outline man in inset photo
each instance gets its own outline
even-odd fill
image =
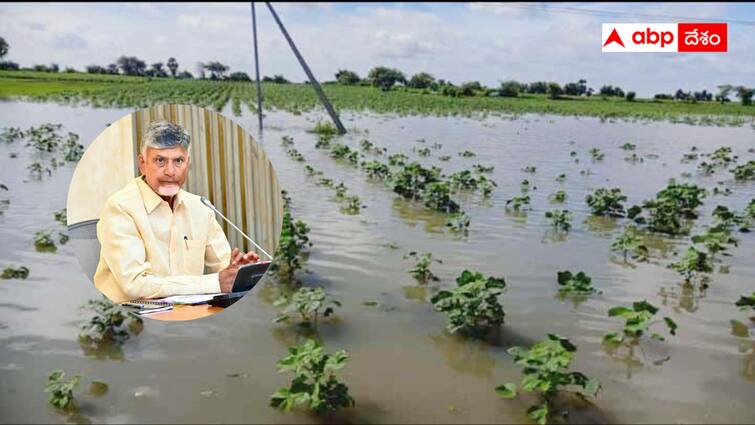
[[[231,292],[239,266],[260,261],[254,252],[244,253],[236,248],[232,249],[212,210],[202,203],[200,196],[182,190],[190,166],[189,145],[191,136],[180,126],[164,121],[152,122],[145,133],[138,159],[141,176],[132,180],[123,188],[108,198],[97,225],[97,236],[101,245],[100,258],[94,278],[95,286],[112,301],[117,303],[138,299],[205,293]]]

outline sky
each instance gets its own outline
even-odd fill
[[[320,81],[332,80],[339,69],[354,70],[363,78],[373,66],[381,65],[400,69],[408,76],[423,71],[457,84],[476,80],[487,86],[497,86],[503,80],[572,82],[583,78],[596,89],[605,84],[618,85],[626,91],[636,91],[639,97],[650,97],[656,93],[672,93],[678,89],[715,91],[720,84],[755,86],[755,3],[331,3],[272,3],[310,67]],[[180,69],[197,74],[197,62],[221,61],[235,71],[254,72],[250,3],[0,3],[0,35],[11,45],[6,58],[25,66],[53,63],[82,70],[89,64],[108,65],[122,55],[136,56],[150,64],[176,57]],[[729,23],[729,49],[728,53],[601,53],[601,23],[688,22],[696,19],[712,19]],[[264,3],[256,3],[261,76],[279,74],[298,83],[307,79]]]

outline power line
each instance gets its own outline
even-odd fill
[[[536,10],[548,12],[565,13],[579,14],[597,16],[612,16],[630,18],[655,19],[657,20],[664,19],[670,19],[676,21],[682,21],[695,22],[699,21],[714,22],[725,22],[731,24],[751,25],[755,27],[755,21],[731,19],[690,17],[661,14],[652,14],[632,12],[602,10],[565,7],[556,7],[534,4],[512,3],[482,3],[474,2],[473,4],[484,6],[490,6],[508,8],[515,8],[531,10]]]

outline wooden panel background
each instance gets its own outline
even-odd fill
[[[213,205],[269,253],[273,254],[277,246],[282,225],[283,205],[279,183],[269,159],[256,142],[242,127],[214,111],[191,105],[154,105],[132,114],[133,152],[139,152],[145,130],[153,121],[164,120],[180,125],[191,135],[190,149],[191,165],[183,190],[208,198]],[[253,250],[266,259],[254,246],[218,216],[218,221],[222,225],[232,247],[242,248],[246,251]],[[139,175],[137,163],[134,158],[134,177]]]

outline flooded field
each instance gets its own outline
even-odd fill
[[[372,423],[529,423],[525,412],[534,399],[529,392],[513,400],[502,399],[493,389],[506,382],[520,382],[521,370],[505,350],[514,345],[530,346],[552,332],[569,338],[578,348],[572,368],[600,380],[603,388],[593,403],[572,411],[572,422],[706,422],[751,423],[755,420],[755,330],[733,301],[755,290],[755,233],[734,233],[739,242],[710,275],[709,289],[702,291],[683,286],[684,278],[667,266],[685,252],[690,237],[646,236],[651,261],[626,263],[609,249],[628,219],[592,217],[584,197],[600,187],[621,188],[628,207],[653,197],[673,178],[710,189],[692,233],[705,228],[717,204],[741,212],[755,196],[755,182],[735,182],[728,166],[706,176],[696,170],[702,159],[681,162],[694,145],[701,154],[729,145],[739,164],[755,159],[755,131],[750,127],[709,127],[659,122],[603,122],[596,118],[528,115],[479,119],[422,117],[345,113],[342,117],[349,133],[335,140],[358,149],[361,139],[429,165],[438,165],[447,175],[479,164],[495,167],[489,176],[498,185],[488,200],[475,193],[454,197],[472,221],[467,234],[448,231],[445,216],[399,197],[384,183],[370,181],[361,169],[336,160],[315,146],[317,136],[308,132],[323,115],[268,112],[261,141],[292,201],[292,215],[308,224],[313,245],[298,279],[308,286],[321,284],[344,305],[337,310],[337,320],[320,324],[319,334],[327,351],[346,349],[351,357],[341,375],[357,405],[338,414],[337,420]],[[0,196],[11,201],[0,216],[0,266],[25,265],[32,270],[27,280],[0,280],[0,422],[320,422],[305,413],[280,413],[269,405],[270,394],[290,382],[290,374],[277,373],[276,363],[298,336],[294,326],[270,323],[278,311],[272,304],[270,282],[223,313],[196,321],[180,323],[146,320],[143,333],[105,352],[86,350],[77,342],[78,327],[89,315],[77,307],[100,294],[82,273],[70,245],[61,246],[56,253],[36,253],[32,240],[37,229],[65,230],[52,215],[64,207],[74,165],[68,164],[37,180],[26,171],[35,154],[19,145],[0,143],[0,182],[9,187]],[[451,288],[464,268],[506,279],[507,289],[501,299],[507,317],[499,335],[488,342],[465,338],[445,332],[446,318],[428,302],[438,290]],[[660,342],[648,342],[634,360],[621,360],[609,354],[601,343],[604,333],[621,328],[620,320],[606,316],[609,308],[646,299],[678,324],[677,335]],[[78,133],[84,145],[129,110],[79,108],[48,103],[0,102],[0,127],[31,127],[47,122],[64,124],[63,130]],[[54,368],[84,375],[76,394],[80,413],[67,417],[48,405],[44,384]],[[359,196],[366,207],[357,215],[342,214],[332,192],[305,173],[305,163],[292,161],[280,141],[287,135],[309,164]],[[557,297],[557,271],[585,271],[602,293],[578,303]],[[415,261],[403,257],[411,251],[430,252],[443,263],[430,266],[440,281],[420,284],[408,273]],[[543,213],[554,208],[567,208],[574,214],[570,232],[554,233]],[[522,180],[528,179],[532,209],[521,214],[505,210],[507,200],[522,193]],[[87,393],[90,380],[107,382],[109,391],[99,398]],[[234,119],[256,135],[256,117],[246,112]],[[549,196],[560,189],[567,193],[564,203],[554,203]],[[595,147],[605,155],[598,161],[589,151]],[[430,156],[419,156],[416,151],[430,146]],[[626,142],[637,145],[632,152],[621,148]],[[466,149],[477,154],[471,158],[458,155]],[[381,158],[368,152],[364,159]],[[534,174],[522,170],[534,165]]]

